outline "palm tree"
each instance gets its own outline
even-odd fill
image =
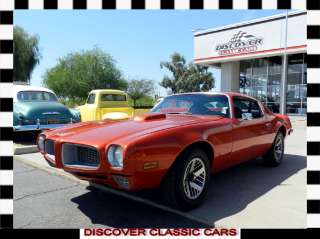
[[[208,71],[208,67],[197,65],[190,63],[187,66],[184,56],[178,53],[171,54],[171,61],[163,62],[159,63],[161,68],[165,68],[172,73],[172,77],[164,76],[160,84],[163,87],[171,90],[172,93],[195,92],[198,91],[208,91],[214,87],[214,79],[211,72]]]

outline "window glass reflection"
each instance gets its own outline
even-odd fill
[[[305,54],[296,54],[288,56],[288,64],[287,87],[287,110],[286,110],[288,114],[305,114],[306,110],[306,101],[307,93],[306,84],[307,76],[306,69]]]
[[[280,109],[281,80],[282,70],[282,56],[276,56],[267,58],[242,61],[240,63],[240,92],[255,97],[267,105],[271,111],[278,113]],[[292,114],[305,114],[302,112],[306,112],[306,103],[307,91],[306,87],[307,81],[307,68],[305,60],[306,54],[295,54],[291,55],[288,55],[288,64],[287,87],[287,113]]]

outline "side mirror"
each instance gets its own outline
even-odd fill
[[[242,113],[242,120],[252,120],[253,118],[252,113]]]

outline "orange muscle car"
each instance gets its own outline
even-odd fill
[[[46,131],[38,136],[38,148],[48,163],[54,167],[61,168],[81,179],[95,183],[108,185],[114,188],[131,191],[160,187],[167,202],[181,209],[189,209],[198,205],[204,198],[207,191],[210,174],[262,155],[266,165],[277,166],[282,162],[284,151],[284,138],[293,131],[288,116],[272,113],[260,102],[253,98],[237,93],[186,93],[166,97],[152,109],[150,113],[127,121],[120,121],[105,120],[79,123],[53,130]]]

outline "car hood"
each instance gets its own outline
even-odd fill
[[[168,115],[165,117],[160,119],[146,120],[137,118],[129,120],[118,122],[108,120],[85,122],[76,124],[47,132],[47,135],[51,138],[58,139],[67,142],[88,145],[88,144],[97,147],[102,146],[120,138],[132,136],[138,137],[147,134],[176,127],[192,124],[197,124],[202,122],[211,121],[222,119],[222,117],[218,116],[203,117],[197,116]]]
[[[71,115],[69,109],[62,104],[57,102],[43,102],[39,101],[39,102],[35,101],[21,102],[22,101],[15,103],[14,107],[16,112],[19,113],[19,112],[25,115],[26,116],[47,115],[61,115],[65,116],[67,115]]]

